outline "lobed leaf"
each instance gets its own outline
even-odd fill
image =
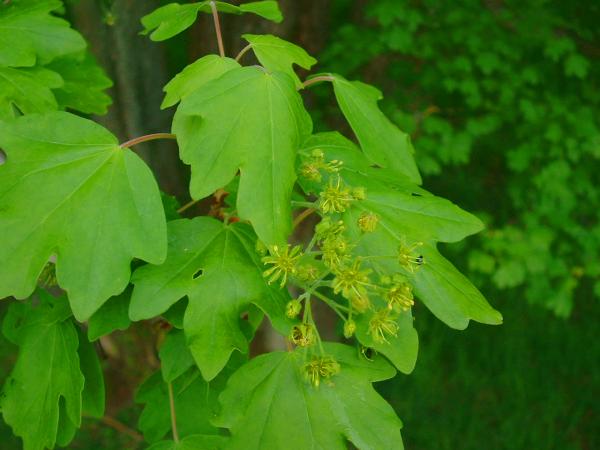
[[[296,178],[294,168],[297,149],[312,130],[312,123],[290,77],[280,72],[270,74],[258,67],[245,67],[231,70],[197,90],[182,101],[174,118],[173,129],[179,141],[181,159],[192,166],[190,189],[192,197],[196,199],[202,198],[227,185],[240,170],[240,181],[237,203],[239,217],[250,221],[262,241],[269,245],[285,243],[291,228],[291,197]]]
[[[170,38],[182,32],[191,26],[195,22],[199,12],[212,13],[211,5],[211,1],[200,2],[182,5],[177,3],[172,3],[162,6],[151,13],[143,17],[141,21],[144,28],[142,34],[150,34],[150,38],[154,41],[162,41]],[[215,0],[214,4],[219,12],[237,14],[252,13],[275,22],[281,22],[283,19],[277,1],[262,1],[246,3],[237,6]]]
[[[69,55],[55,59],[47,67],[60,75],[64,83],[54,89],[54,95],[60,107],[72,109],[88,114],[106,114],[108,107],[113,101],[104,91],[114,85],[90,53],[86,53],[82,58],[78,55]]]
[[[345,116],[357,137],[365,154],[373,164],[393,170],[396,174],[403,175],[415,183],[420,184],[421,178],[414,157],[414,150],[409,135],[400,130],[382,113],[377,104],[382,98],[381,92],[372,86],[359,82],[350,82],[338,75],[333,75],[333,82],[334,90],[340,108]]]
[[[9,119],[15,117],[12,113],[12,105],[16,106],[23,114],[49,112],[59,108],[52,89],[61,88],[64,84],[62,77],[57,73],[53,71],[38,67],[28,68],[20,68],[0,67],[0,111],[7,111],[7,113],[0,113],[0,119]]]
[[[83,51],[87,45],[79,33],[72,29],[66,21],[51,14],[62,7],[62,2],[57,0],[13,0],[9,2],[3,2],[0,6],[0,66],[23,67],[30,67],[37,63],[45,64],[59,56]]]
[[[341,366],[340,372],[328,380],[323,380],[319,387],[315,387],[305,379],[301,367],[305,361],[303,348],[292,352],[275,352],[256,357],[233,374],[219,399],[223,407],[221,414],[216,423],[230,429],[231,439],[227,448],[248,450],[272,448],[300,449],[315,448],[331,450],[347,448],[346,441],[350,441],[358,449],[403,449],[400,429],[402,425],[391,407],[374,390],[370,383],[394,377],[395,371],[382,357],[369,361],[358,356],[356,349],[339,344],[325,344],[325,352],[336,359]]]
[[[5,422],[10,425],[16,435],[22,437],[24,450],[41,450],[54,447],[56,443],[68,443],[81,422],[82,400],[82,393],[84,389],[84,377],[80,368],[80,359],[78,353],[78,338],[76,328],[70,318],[71,314],[66,298],[54,298],[48,294],[40,293],[40,305],[34,308],[29,305],[12,305],[5,325],[7,337],[19,346],[19,355],[0,397],[0,406]]]
[[[30,115],[8,122],[0,122],[0,147],[7,153],[7,162],[0,167],[0,259],[12,261],[0,269],[0,299],[10,295],[23,299],[33,292],[39,275],[51,255],[56,254],[56,274],[59,285],[67,291],[74,315],[80,321],[86,320],[104,304],[108,298],[123,291],[129,282],[131,261],[134,257],[155,263],[161,263],[166,255],[166,225],[158,188],[151,172],[141,159],[130,150],[119,148],[115,137],[102,127],[88,120],[63,112],[55,112],[45,115]]]
[[[311,56],[301,47],[272,35],[258,35],[246,34],[241,36],[248,42],[260,63],[267,69],[272,72],[282,72],[287,74],[293,78],[298,88],[302,85],[292,66],[297,65],[308,70],[318,61]]]
[[[209,82],[219,77],[230,70],[241,67],[236,61],[230,58],[224,58],[217,55],[208,55],[199,59],[195,62],[185,67],[183,71],[177,75],[165,86],[164,90],[166,94],[162,104],[161,108],[167,108],[176,104]]]
[[[130,317],[134,320],[148,319],[163,313],[184,296],[190,298],[184,317],[183,325],[192,354],[205,379],[211,380],[224,368],[234,349],[244,353],[248,353],[248,338],[243,328],[251,325],[240,319],[240,315],[249,310],[251,304],[256,305],[270,317],[276,327],[286,334],[290,325],[282,318],[287,297],[285,293],[266,284],[262,275],[263,267],[255,250],[256,239],[249,226],[242,224],[225,225],[212,218],[202,217],[191,220],[179,220],[168,223],[169,249],[166,261],[161,265],[140,267],[131,278],[135,286],[130,307]]]

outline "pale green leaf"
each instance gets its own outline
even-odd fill
[[[58,56],[82,51],[86,45],[82,37],[64,20],[53,16],[52,12],[62,8],[62,2],[57,0],[11,0],[13,1],[0,3],[0,66],[33,66],[37,62],[44,64]]]
[[[321,380],[319,388],[309,384],[302,372],[302,366],[305,361],[303,348],[292,352],[278,352],[261,355],[240,368],[229,380],[226,389],[220,397],[223,409],[216,424],[229,428],[232,435],[228,449],[238,450],[286,449],[290,450],[317,449],[329,450],[346,449],[348,440],[360,450],[403,449],[400,431],[401,423],[390,406],[374,390],[370,383],[392,378],[396,371],[382,358],[376,358],[373,362],[360,357],[357,349],[339,344],[325,344],[325,352],[339,362],[342,371],[327,380]]]
[[[86,53],[83,58],[75,57],[71,55],[59,58],[50,63],[47,67],[60,75],[64,81],[63,85],[54,90],[54,94],[61,108],[68,108],[88,114],[106,114],[108,107],[113,101],[104,91],[113,86],[112,82],[90,53]]]
[[[163,102],[161,108],[167,108],[176,104],[193,92],[197,90],[210,81],[219,77],[229,70],[241,67],[236,61],[230,58],[225,58],[215,55],[208,55],[199,59],[195,62],[187,66],[182,72],[177,75],[165,86],[164,90],[166,94]]]
[[[170,38],[182,32],[191,26],[195,22],[199,12],[212,13],[210,1],[203,1],[195,3],[185,4],[172,3],[162,6],[151,13],[143,17],[141,21],[144,28],[142,34],[146,34],[151,33],[150,38],[154,41],[162,41]],[[236,6],[225,2],[215,1],[216,8],[219,12],[237,14],[252,13],[275,22],[281,22],[283,18],[276,1],[263,1],[246,3]]]
[[[334,90],[339,106],[357,137],[366,156],[375,164],[381,167],[392,169],[395,173],[406,176],[415,183],[420,184],[421,180],[413,155],[414,151],[409,135],[400,130],[382,113],[377,104],[382,97],[381,92],[375,88],[360,82],[350,82],[336,74],[333,78]]]
[[[28,68],[18,68],[0,67],[0,108],[7,110],[10,105],[15,105],[23,114],[36,113],[42,113],[58,109],[58,105],[52,89],[59,88],[64,85],[62,77],[57,73],[40,67]],[[7,118],[5,113],[4,118]]]
[[[75,317],[81,321],[86,320],[110,297],[124,291],[130,277],[130,262],[134,257],[154,263],[162,263],[166,254],[166,225],[158,188],[150,170],[133,151],[119,148],[115,137],[102,127],[88,120],[63,112],[54,112],[46,115],[28,115],[10,122],[0,122],[0,146],[7,154],[7,162],[0,167],[0,258],[12,262],[0,268],[0,299],[11,295],[23,299],[33,292],[38,277],[51,255],[57,254],[56,273],[59,285],[67,291]]]
[[[276,244],[285,242],[291,229],[291,196],[295,180],[294,165],[297,151],[301,143],[311,133],[312,123],[290,77],[280,72],[270,74],[258,67],[244,67],[227,72],[219,78],[208,83],[182,101],[175,116],[173,129],[178,138],[182,160],[193,167],[190,188],[192,197],[196,199],[205,197],[228,184],[239,170],[241,174],[237,203],[239,217],[251,221],[260,239],[267,244]]]
[[[10,425],[16,435],[22,437],[24,450],[41,450],[54,447],[57,441],[64,443],[72,438],[75,428],[81,424],[82,393],[84,386],[84,378],[80,368],[80,362],[78,354],[78,338],[76,328],[70,318],[71,314],[67,301],[64,297],[54,298],[48,294],[40,293],[40,304],[35,307],[28,305],[21,312],[26,311],[19,321],[13,323],[11,336],[19,346],[19,356],[3,389],[0,401],[0,406],[5,422]]]
[[[278,71],[286,73],[292,77],[298,87],[301,86],[301,82],[294,70],[293,65],[295,64],[307,70],[318,62],[302,48],[292,43],[272,35],[258,35],[246,34],[242,36],[250,45],[260,63],[267,69],[272,72]]]
[[[225,225],[211,218],[203,217],[190,220],[177,220],[169,223],[169,249],[167,259],[164,264],[157,266],[148,265],[137,269],[132,278],[135,286],[130,307],[130,316],[134,321],[154,317],[165,311],[183,297],[188,295],[189,301],[184,318],[184,328],[191,351],[205,379],[211,380],[223,369],[235,349],[243,353],[248,353],[248,338],[243,327],[251,326],[239,316],[250,309],[250,305],[254,304],[264,311],[282,332],[287,333],[289,326],[282,318],[288,296],[281,290],[267,286],[262,275],[263,266],[255,249],[256,238],[248,225],[242,224]]]

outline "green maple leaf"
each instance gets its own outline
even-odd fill
[[[56,443],[66,444],[73,436],[75,429],[81,424],[82,394],[84,387],[84,377],[80,368],[80,359],[78,355],[78,337],[75,325],[70,319],[71,313],[67,300],[63,297],[55,298],[42,292],[40,296],[40,304],[35,308],[28,304],[13,304],[3,325],[4,335],[20,347],[19,356],[3,389],[0,401],[0,406],[5,422],[11,426],[14,433],[22,438],[25,450],[41,450],[54,447]]]
[[[161,106],[163,109],[174,105],[193,92],[197,90],[207,83],[219,77],[228,71],[241,66],[233,59],[216,55],[208,55],[199,59],[195,62],[185,67],[183,71],[174,77],[164,88],[166,95]]]
[[[32,66],[37,62],[44,64],[59,56],[71,53],[81,52],[86,46],[85,41],[65,20],[52,16],[52,12],[62,8],[62,2],[57,0],[41,0],[37,1],[19,0],[0,3],[0,66]]]
[[[158,442],[147,448],[147,450],[219,450],[225,448],[228,440],[226,437],[222,436],[200,435],[191,435],[177,442],[171,441],[164,441]]]
[[[272,35],[258,35],[246,34],[242,36],[249,44],[261,64],[270,71],[275,72],[277,71],[286,73],[292,77],[298,87],[302,84],[295,72],[292,66],[295,64],[305,69],[309,70],[318,61],[311,56],[301,47]]]
[[[140,267],[131,278],[135,286],[130,307],[130,317],[134,320],[142,320],[160,315],[184,296],[189,298],[183,325],[192,354],[205,379],[211,380],[223,369],[235,349],[243,353],[248,353],[248,337],[243,328],[251,325],[240,319],[240,314],[246,312],[252,303],[264,311],[282,332],[287,333],[289,326],[282,317],[287,297],[283,291],[267,286],[262,275],[263,266],[255,249],[256,239],[249,226],[244,224],[225,225],[211,218],[202,217],[191,220],[179,220],[168,223],[169,249],[167,259],[163,265]]]
[[[42,113],[58,109],[58,105],[52,90],[63,86],[64,82],[60,75],[53,71],[38,67],[30,68],[20,68],[0,67],[0,111],[8,111],[4,114],[0,113],[0,119],[9,119],[13,117],[12,110],[12,105],[15,105],[23,114],[36,113]]]
[[[381,92],[374,87],[357,81],[351,82],[338,75],[333,75],[333,84],[335,93],[339,106],[359,141],[366,156],[376,165],[393,170],[397,174],[407,177],[415,183],[420,184],[421,180],[413,155],[414,151],[409,135],[400,130],[382,113],[377,104],[383,97]]]
[[[183,100],[176,113],[173,125],[174,132],[177,136],[182,160],[193,167],[190,188],[193,199],[203,198],[228,184],[239,170],[241,174],[237,202],[239,217],[250,221],[261,240],[270,245],[286,243],[291,226],[291,197],[296,178],[294,167],[298,147],[311,132],[312,122],[290,77],[280,72],[270,74],[258,67],[244,67],[228,71],[217,79],[206,84]]]
[[[303,154],[319,147],[325,154],[327,160],[338,160],[345,161],[339,175],[349,186],[366,188],[366,196],[364,200],[353,202],[345,213],[344,221],[348,226],[348,233],[353,241],[357,242],[356,254],[385,257],[369,264],[376,270],[388,273],[405,273],[414,284],[417,297],[439,318],[453,328],[463,329],[467,326],[470,319],[489,324],[499,324],[502,320],[501,315],[491,307],[476,287],[436,250],[436,242],[455,242],[481,230],[484,226],[478,219],[447,200],[434,196],[406,180],[399,179],[391,180],[389,170],[373,169],[353,143],[335,133],[328,133],[313,136],[306,144]],[[405,271],[394,256],[400,245],[424,242],[423,246],[414,250],[424,257],[425,263],[413,274]],[[379,220],[375,232],[363,233],[358,226],[360,215],[366,213],[375,214]],[[316,185],[307,183],[305,188],[311,191],[319,189]]]
[[[304,352],[301,348],[293,352],[275,352],[259,356],[240,368],[229,380],[226,388],[219,398],[223,408],[217,424],[231,430],[231,441],[227,448],[233,450],[276,449],[283,448],[291,450],[308,448],[333,450],[347,448],[346,439],[359,449],[403,449],[400,431],[401,423],[390,406],[374,390],[370,383],[391,378],[395,375],[395,369],[382,358],[370,361],[358,356],[358,352],[355,348],[337,344],[325,344],[325,352],[336,359],[341,367],[340,372],[316,387],[307,382],[301,368],[304,362]]]
[[[81,321],[86,320],[110,297],[124,291],[130,277],[130,261],[134,257],[155,263],[163,262],[166,252],[166,225],[158,188],[150,170],[133,151],[120,148],[115,137],[102,127],[88,120],[63,112],[55,112],[45,115],[28,115],[10,122],[0,122],[0,147],[7,153],[7,162],[0,167],[0,256],[12,262],[0,267],[0,299],[11,295],[23,299],[33,292],[39,275],[51,255],[57,254],[56,273],[59,285],[67,291],[75,317]]]
[[[112,102],[111,98],[104,91],[114,85],[90,53],[82,55],[70,55],[58,58],[51,62],[47,67],[60,75],[65,82],[53,91],[60,108],[68,108],[88,114],[106,114],[108,107]]]
[[[204,381],[197,369],[191,369],[172,382],[174,405],[176,413],[178,431],[181,437],[197,434],[212,435],[219,435],[219,430],[211,425],[210,421],[215,414],[215,406],[217,399],[219,382],[216,387]],[[147,441],[151,443],[157,442],[164,438],[171,429],[171,418],[169,394],[169,386],[162,378],[160,372],[156,372],[147,379],[140,387],[136,395],[136,402],[145,405],[138,422],[138,426]]]
[[[142,34],[147,34],[151,33],[150,38],[154,41],[162,41],[170,38],[180,33],[190,27],[195,22],[199,12],[210,13],[212,12],[210,0],[200,2],[182,5],[177,3],[171,3],[161,7],[142,18],[142,25],[145,27]],[[262,1],[246,3],[236,6],[223,2],[215,1],[215,6],[219,12],[237,14],[252,13],[275,22],[281,22],[283,19],[281,12],[276,1]]]

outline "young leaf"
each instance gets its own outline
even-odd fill
[[[63,112],[55,112],[45,115],[28,115],[10,122],[0,122],[0,147],[7,153],[7,162],[0,167],[0,237],[0,259],[12,261],[0,268],[0,299],[11,295],[23,299],[33,292],[38,277],[51,254],[57,254],[56,273],[59,285],[67,290],[75,317],[80,321],[87,320],[108,298],[121,292],[127,286],[130,276],[130,261],[134,257],[155,263],[163,262],[166,254],[166,225],[158,188],[151,172],[141,159],[130,150],[119,148],[115,137],[102,127],[88,120]]]
[[[249,226],[242,224],[225,225],[211,218],[202,217],[191,220],[177,220],[169,223],[169,246],[168,257],[164,264],[157,266],[148,265],[137,269],[132,278],[135,286],[130,309],[130,316],[134,321],[150,318],[162,313],[184,296],[189,296],[189,302],[184,318],[184,328],[191,351],[205,379],[211,380],[223,369],[235,349],[243,353],[248,353],[248,340],[242,328],[240,314],[248,310],[251,302],[264,311],[282,332],[287,333],[290,326],[282,319],[287,297],[281,290],[267,286],[262,275],[263,267],[255,249],[256,239]]]
[[[104,71],[98,64],[90,53],[85,53],[85,57],[70,55],[53,60],[47,67],[56,72],[62,77],[65,83],[54,90],[54,94],[61,108],[68,108],[88,114],[106,114],[108,107],[113,101],[104,91],[113,85],[112,81],[107,77]]]
[[[219,398],[223,408],[217,424],[229,428],[232,435],[228,449],[256,450],[285,448],[290,450],[312,448],[320,448],[329,450],[346,449],[347,440],[359,449],[403,449],[400,431],[401,423],[390,406],[372,388],[371,383],[392,378],[396,371],[382,358],[369,361],[358,356],[356,349],[339,344],[325,344],[325,353],[336,359],[341,367],[339,373],[322,381],[317,388],[307,381],[302,367],[305,362],[303,348],[292,352],[275,352],[259,356],[240,368],[229,380],[226,389]]]
[[[141,21],[144,28],[142,34],[147,34],[151,32],[150,38],[154,41],[162,41],[170,38],[182,32],[191,26],[195,22],[199,12],[212,13],[211,1],[200,2],[182,5],[177,3],[171,3],[161,7],[149,14],[143,17]],[[214,3],[219,12],[237,14],[252,13],[275,22],[281,22],[283,18],[276,1],[263,1],[246,3],[236,6],[224,2],[216,1]]]
[[[83,51],[86,45],[84,40],[75,30],[71,29],[67,22],[52,15],[53,11],[62,8],[62,2],[57,0],[44,0],[32,1],[17,0],[0,4],[0,66],[10,66],[14,67],[33,66],[37,62],[44,64],[59,56]]]
[[[176,413],[178,433],[182,437],[197,434],[218,435],[220,431],[209,423],[216,412],[214,410],[218,392],[213,386],[204,381],[196,369],[191,369],[172,383],[174,406]],[[143,383],[136,395],[136,402],[145,404],[144,408],[138,422],[138,426],[147,441],[151,443],[157,442],[164,438],[171,428],[171,416],[168,384],[163,381],[160,372],[156,372]]]
[[[293,65],[295,64],[307,70],[318,62],[302,48],[294,44],[272,35],[258,35],[246,34],[242,36],[250,45],[260,63],[267,69],[272,72],[278,71],[286,73],[294,79],[297,87],[301,86],[301,82],[294,70]]]
[[[76,328],[70,318],[71,314],[66,297],[56,298],[42,292],[40,296],[40,304],[35,308],[28,305],[19,312],[23,313],[18,321],[12,320],[9,336],[20,348],[19,355],[12,372],[5,384],[0,400],[0,406],[5,422],[11,426],[14,433],[22,438],[25,450],[41,450],[54,447],[57,442],[67,443],[81,422],[82,394],[84,387],[84,377],[81,371],[78,353],[78,338]]]
[[[414,150],[409,135],[401,131],[382,113],[377,104],[382,98],[381,92],[372,86],[359,82],[350,82],[336,74],[333,78],[334,91],[339,105],[359,141],[364,152],[371,162],[385,168],[391,169],[396,173],[408,177],[413,183],[421,184],[421,179],[413,156]]]
[[[165,86],[164,90],[166,94],[163,102],[161,108],[167,108],[176,104],[193,92],[197,90],[210,81],[219,77],[230,70],[241,67],[234,59],[221,57],[217,55],[207,55],[184,68],[182,72],[177,75]]]
[[[63,80],[59,74],[50,70],[38,67],[32,68],[18,68],[0,67],[0,109],[7,110],[14,104],[23,114],[36,113],[42,113],[55,110],[58,108],[57,102],[53,93],[52,89],[60,88],[64,84]],[[8,119],[5,114],[5,117],[0,116],[0,118]]]
[[[312,123],[290,77],[280,72],[270,74],[258,67],[245,67],[229,71],[219,78],[208,83],[182,101],[175,116],[173,129],[178,139],[182,161],[192,166],[192,176],[190,189],[193,199],[203,198],[229,183],[239,170],[241,174],[237,205],[240,218],[249,220],[262,241],[269,245],[285,243],[291,228],[290,202],[295,179],[294,167],[297,149],[301,143],[311,132]]]

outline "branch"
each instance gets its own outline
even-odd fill
[[[302,89],[306,88],[312,85],[317,83],[327,81],[332,82],[336,79],[334,77],[327,75],[323,76],[320,76],[314,77],[305,81],[302,85]]]
[[[175,410],[174,397],[172,383],[168,383],[169,401],[171,416],[171,425],[174,443],[179,443],[180,440],[177,428],[176,412]]]
[[[137,442],[144,442],[144,437],[139,433],[111,416],[106,415],[101,418],[100,421],[111,428],[134,439]],[[85,415],[85,417],[96,419],[93,417],[89,416]]]
[[[294,229],[299,225],[308,217],[315,212],[316,212],[316,209],[312,208],[308,208],[301,213],[294,219],[293,224],[293,229]]]
[[[154,133],[156,134],[151,134],[139,137],[120,144],[121,149],[129,148],[138,144],[145,142],[154,140],[167,139],[176,139],[176,136],[174,134],[166,133]]]
[[[242,49],[236,57],[235,59],[238,63],[244,55],[253,47],[251,46],[253,45],[249,44],[247,46]]]
[[[215,28],[219,50],[220,56],[225,58],[225,54],[221,29],[220,24],[218,12],[215,2],[211,0],[210,4],[212,12]]]

